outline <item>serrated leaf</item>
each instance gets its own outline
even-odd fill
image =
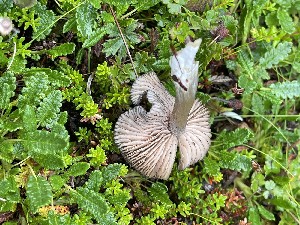
[[[70,176],[80,176],[86,174],[87,170],[90,168],[90,164],[86,162],[78,162],[73,165],[68,169],[67,174]]]
[[[81,35],[85,38],[88,38],[93,32],[94,25],[96,17],[96,10],[93,6],[88,3],[87,3],[80,5],[76,10],[76,17],[77,25],[77,29]]]
[[[13,176],[9,176],[9,177],[0,181],[0,206],[0,212],[5,212],[10,211],[14,212],[16,209],[17,203],[19,203],[21,199],[20,196],[19,188],[18,187],[14,177]]]
[[[258,211],[256,207],[251,207],[248,211],[248,219],[250,223],[251,221],[251,224],[260,225],[262,225],[260,218],[259,212]]]
[[[117,225],[116,220],[113,215],[112,212],[109,211],[109,207],[102,195],[86,188],[79,187],[76,191],[72,191],[70,192],[71,196],[75,199],[79,207],[86,212],[90,213],[96,220],[100,225]]]
[[[53,189],[53,190],[57,190],[61,189],[62,186],[66,183],[66,179],[65,179],[58,175],[54,175],[50,177],[49,180],[51,185]],[[69,177],[68,178],[69,180]]]
[[[19,129],[22,129],[24,125],[23,124],[22,118],[20,114],[18,109],[10,113],[8,117],[5,118],[5,120],[1,121],[1,118],[0,121],[0,125],[1,127],[5,127],[5,130],[2,130],[2,132],[10,132],[15,131]],[[1,122],[3,123],[2,125]]]
[[[126,205],[128,201],[131,197],[130,196],[130,190],[128,189],[120,189],[113,192],[116,192],[112,195],[107,197],[108,201],[109,199],[110,204],[112,204],[116,206],[120,206],[122,207],[126,206]]]
[[[256,113],[260,114],[264,114],[265,109],[264,108],[264,104],[262,99],[257,93],[253,93],[252,98],[252,102],[251,100],[252,106],[252,110]]]
[[[244,50],[243,50],[238,53],[238,60],[237,60],[242,70],[241,74],[246,73],[247,77],[253,80],[254,68],[254,64],[253,62],[246,51]]]
[[[15,94],[16,84],[15,85],[16,79],[12,72],[6,72],[0,78],[0,109],[7,109],[9,106],[11,99]]]
[[[111,39],[107,41],[103,44],[104,50],[103,48],[103,52],[105,52],[107,57],[111,55],[115,55],[120,48],[124,45],[123,40],[120,38],[113,38],[115,39]]]
[[[37,130],[33,132],[27,132],[21,135],[22,143],[27,151],[29,156],[32,156],[32,158],[46,168],[52,169],[63,168],[65,165],[63,158],[66,153],[69,145],[68,136],[62,137],[54,133],[43,130]]]
[[[38,41],[46,38],[46,37],[49,33],[50,35],[51,29],[55,24],[55,15],[52,10],[47,10],[47,7],[38,2],[37,3],[32,9],[37,13],[39,20],[39,22],[36,28],[36,31],[34,31],[32,37]]]
[[[220,161],[219,163],[222,168],[224,168],[239,171],[250,171],[252,168],[251,163],[251,159],[245,156],[235,152],[222,151],[219,153]]]
[[[269,211],[264,207],[260,205],[257,205],[257,208],[259,213],[264,219],[269,220],[275,220],[275,218],[274,214]]]
[[[99,28],[93,32],[92,33],[84,42],[82,47],[85,48],[87,48],[93,46],[99,41],[101,40],[103,36],[107,33],[107,27],[103,27]]]
[[[15,156],[13,155],[14,145],[13,147],[13,142],[2,140],[0,140],[0,159],[6,161],[7,163],[11,163],[14,160]]]
[[[24,70],[24,75],[27,76],[40,76],[41,73],[45,74],[47,77],[47,78],[51,84],[51,86],[58,88],[67,87],[71,82],[69,77],[63,73],[56,70],[53,70],[49,68],[43,68],[35,67],[31,67],[31,68],[25,71]]]
[[[97,9],[99,9],[101,5],[101,0],[89,0],[89,3],[94,7]]]
[[[86,187],[91,190],[95,190],[93,191],[98,192],[101,185],[102,185],[103,181],[103,177],[102,172],[98,170],[95,170],[90,174],[89,179],[86,183]]]
[[[261,67],[269,69],[270,68],[274,65],[276,65],[281,61],[285,59],[291,51],[292,47],[292,43],[290,42],[282,42],[278,44],[276,48],[272,48],[271,50],[266,52],[263,57],[259,60]]]
[[[295,30],[295,25],[294,25],[292,17],[291,18],[289,14],[285,9],[279,8],[277,11],[277,17],[279,21],[279,23],[284,31],[290,34],[294,32]]]
[[[57,90],[55,90],[51,92],[41,101],[40,106],[37,110],[37,116],[39,120],[39,122],[41,126],[50,127],[53,122],[57,120],[58,114],[62,105],[62,95],[61,91]]]
[[[122,58],[126,56],[127,52],[126,51],[125,45],[119,31],[118,30],[116,26],[113,26],[108,32],[111,39],[107,41],[103,44],[103,52],[105,52],[107,56],[114,55],[118,53],[118,56]],[[127,22],[126,26],[127,27],[123,29],[123,35],[126,41],[127,45],[131,46],[131,44],[136,44],[140,42],[140,39],[138,35],[135,31],[138,25],[137,21],[131,20],[129,24]]]
[[[120,171],[122,167],[122,164],[118,164],[116,163],[114,164],[110,164],[102,170],[103,179],[104,183],[108,183],[109,182],[118,176],[119,176]]]
[[[51,55],[52,59],[53,59],[59,56],[64,56],[70,54],[72,54],[74,52],[75,48],[75,44],[73,43],[65,43],[48,50],[48,54]]]
[[[52,198],[53,198],[52,193],[51,187],[47,180],[44,177],[40,176],[35,176],[37,177],[31,176],[30,175],[27,186],[26,191],[27,200],[29,201],[29,205],[31,210],[33,213],[37,212],[40,207],[51,204]]]
[[[168,205],[172,204],[172,201],[170,199],[168,193],[167,195],[168,190],[167,186],[165,184],[158,182],[156,182],[152,184],[150,188],[148,188],[148,191],[150,195],[153,202],[160,202]]]
[[[137,70],[139,74],[148,72],[152,70],[152,67],[153,65],[156,61],[155,57],[148,56],[148,53],[143,51],[139,52],[138,51],[135,55],[134,65]]]
[[[39,76],[32,76],[24,79],[25,81],[26,87],[22,88],[22,93],[19,97],[18,102],[18,106],[20,109],[26,106],[26,105],[30,105],[37,106],[40,101],[40,99],[44,98],[49,86],[48,87],[49,82],[45,73],[39,73]]]
[[[72,30],[76,30],[76,17],[70,17],[72,18],[68,18],[68,19],[64,25],[63,28],[63,33],[65,33]]]
[[[288,98],[293,99],[299,97],[300,97],[300,82],[295,80],[293,81],[289,81],[274,83],[269,86],[270,87],[273,94],[278,97],[282,99]]]
[[[259,189],[259,188],[263,187],[265,183],[265,179],[264,175],[260,174],[262,173],[255,173],[257,172],[253,173],[252,177],[251,178],[251,188],[253,192],[257,192]]]
[[[71,218],[70,214],[68,213],[64,215],[62,215],[58,213],[53,210],[52,210],[48,212],[47,217],[47,225],[69,225],[74,224],[74,223]],[[76,218],[76,224],[82,222],[81,219],[77,219],[81,221],[79,222],[78,223]]]
[[[236,129],[235,131],[231,132],[225,130],[220,133],[215,142],[219,144],[216,145],[218,145],[217,149],[222,150],[226,150],[232,147],[238,146],[248,142],[253,135],[251,131],[248,129]]]
[[[170,3],[168,4],[169,12],[172,14],[179,14],[181,11],[181,5],[174,3]]]
[[[28,131],[35,131],[37,128],[37,123],[35,110],[37,110],[33,107],[34,106],[26,105],[23,113],[23,117],[22,117],[25,130]]]
[[[9,60],[9,63],[11,63],[11,66],[9,71],[10,71],[17,74],[22,73],[23,70],[25,70],[25,66],[27,62],[28,61],[21,56],[22,55],[18,55],[13,58],[12,56]]]
[[[220,167],[217,161],[214,160],[208,157],[205,157],[204,160],[204,172],[208,174],[208,175],[213,177],[214,176],[218,175],[220,171]]]

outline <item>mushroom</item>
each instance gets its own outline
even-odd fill
[[[8,35],[13,29],[13,25],[12,21],[8,18],[4,17],[0,17],[0,34],[4,36]]]
[[[195,61],[195,57],[201,43],[201,38],[193,42],[188,39],[185,47],[170,58],[171,75],[176,88],[176,97],[171,96],[159,80],[155,73],[151,72],[140,77],[134,82],[131,91],[131,97],[133,104],[138,105],[145,94],[151,104],[151,108],[148,113],[142,106],[136,106],[120,116],[116,124],[114,136],[116,143],[125,159],[129,162],[130,165],[142,174],[149,177],[164,179],[168,179],[172,170],[178,146],[180,152],[179,169],[181,170],[201,160],[205,155],[209,148],[211,135],[209,123],[209,112],[195,97],[198,81],[198,70],[199,62]]]

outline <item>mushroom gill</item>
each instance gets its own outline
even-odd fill
[[[131,99],[134,104],[138,105],[145,94],[148,100],[152,105],[149,113],[142,106],[137,106],[121,115],[118,120],[115,127],[115,141],[121,151],[123,156],[130,164],[134,168],[142,174],[149,177],[164,179],[168,179],[170,175],[175,159],[178,145],[180,153],[179,169],[183,169],[195,163],[204,157],[209,148],[211,135],[209,124],[209,115],[208,111],[195,97],[198,81],[198,68],[199,62],[195,61],[195,57],[201,43],[201,38],[193,42],[189,40],[185,47],[170,58],[171,75],[176,88],[176,97],[171,96],[159,80],[155,73],[151,72],[140,77],[134,82],[131,92]]]

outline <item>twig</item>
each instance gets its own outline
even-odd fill
[[[119,24],[114,11],[113,10],[112,6],[110,6],[110,10],[113,16],[118,29],[120,33],[122,39],[124,43],[126,50],[131,62],[134,72],[137,78],[138,75],[133,62],[129,49],[124,36],[122,32],[121,28]]]

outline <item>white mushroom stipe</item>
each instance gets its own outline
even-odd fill
[[[180,153],[179,169],[184,169],[202,159],[208,151],[210,144],[211,133],[209,123],[209,112],[195,97],[198,81],[198,68],[199,62],[195,61],[195,57],[201,43],[201,38],[193,42],[189,40],[185,47],[176,54],[170,58],[171,75],[175,85],[176,93],[176,97],[171,96],[161,83],[155,73],[151,72],[140,77],[134,82],[131,92],[131,99],[134,104],[138,105],[145,94],[152,106],[149,113],[141,106],[137,106],[121,115],[118,120],[115,127],[115,141],[125,158],[133,168],[148,177],[164,179],[168,179],[172,170],[178,146]]]

